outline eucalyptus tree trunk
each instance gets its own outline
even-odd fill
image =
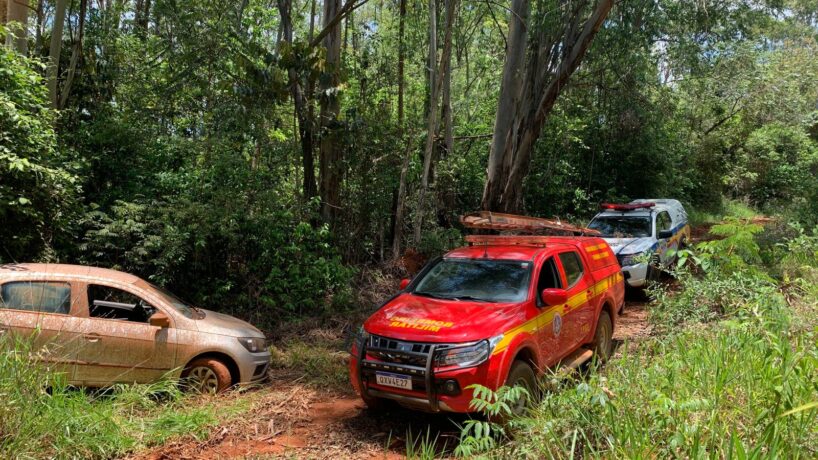
[[[424,154],[423,168],[414,223],[414,235],[413,240],[416,247],[420,244],[422,235],[422,227],[426,193],[428,186],[434,142],[434,137],[438,121],[438,113],[437,109],[438,101],[438,94],[436,82],[437,68],[437,9],[435,0],[429,0],[428,4],[429,14],[429,31],[428,62],[429,102],[427,120],[427,133]]]
[[[437,69],[437,38],[436,9],[435,0],[430,0],[429,4],[430,10],[429,78],[430,92],[429,112],[427,122],[427,136],[424,154],[424,160],[414,228],[414,242],[416,246],[420,244],[422,235],[422,227],[425,210],[425,201],[432,172],[437,131],[440,123],[438,106],[444,78],[450,71],[450,66],[452,42],[452,33],[456,11],[456,0],[446,0],[446,20],[443,53],[440,64],[440,70]]]
[[[288,77],[291,95],[293,99],[298,125],[302,156],[302,166],[304,174],[303,187],[303,200],[308,201],[317,195],[314,159],[314,134],[315,126],[309,98],[311,93],[311,82],[307,83],[308,90],[306,96],[302,87],[301,79],[296,68],[292,64],[288,70]],[[290,46],[293,46],[293,32],[290,0],[278,0],[278,6],[281,20],[280,24],[282,40]]]
[[[319,169],[319,190],[322,202],[321,213],[323,220],[332,225],[340,205],[340,193],[342,168],[341,141],[338,126],[338,116],[340,109],[340,101],[338,93],[340,78],[341,31],[340,22],[340,0],[325,0],[323,17],[326,33],[323,38],[323,43],[325,50],[325,73],[320,86],[320,123],[321,131]]]
[[[541,9],[530,20],[530,0],[512,0],[506,55],[488,165],[488,172],[482,200],[482,209],[501,212],[518,212],[522,209],[523,183],[528,173],[534,145],[558,97],[586,54],[588,48],[612,7],[612,0],[597,0],[593,6],[589,0],[578,0],[558,3],[557,9],[549,10],[547,5],[540,5]]]
[[[21,54],[26,55],[28,50],[27,45],[27,23],[29,6],[28,5],[28,0],[6,0],[7,5],[6,12],[6,23],[16,22],[17,26],[10,30],[6,38],[6,46],[15,50]]]
[[[399,0],[399,36],[397,73],[398,71],[398,105],[397,109],[398,125],[398,137],[400,141],[406,143],[407,147],[402,160],[393,226],[392,241],[392,250],[393,258],[397,260],[400,256],[401,243],[403,231],[403,224],[407,184],[407,176],[411,158],[412,149],[405,137],[404,110],[405,74],[405,32],[406,0]]]
[[[79,63],[82,59],[84,28],[88,0],[80,0],[80,7],[78,23],[78,36],[74,43],[66,77],[60,92],[58,107],[61,109],[65,107],[72,88],[74,79]]]
[[[63,30],[67,0],[57,0],[53,25],[51,35],[47,73],[47,82],[49,93],[49,97],[53,108],[58,108],[59,104],[58,85],[59,65],[62,46]]]

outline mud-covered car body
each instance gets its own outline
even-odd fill
[[[538,373],[553,366],[592,341],[600,313],[605,310],[613,323],[624,300],[624,287],[619,267],[608,245],[600,238],[542,237],[536,245],[523,238],[520,244],[477,244],[452,251],[428,265],[400,292],[387,302],[366,321],[352,348],[349,369],[353,387],[367,401],[379,398],[395,400],[402,405],[426,411],[470,412],[473,392],[469,385],[478,384],[495,390],[505,384],[513,362],[522,361]]]
[[[9,264],[0,266],[0,334],[31,340],[38,357],[49,364],[52,369],[65,375],[69,384],[98,387],[119,383],[150,383],[165,377],[180,377],[188,364],[197,359],[210,358],[225,364],[231,375],[231,384],[255,382],[266,377],[270,356],[264,335],[253,325],[227,315],[190,306],[169,293],[133,275],[108,269],[71,265],[49,264]]]
[[[658,267],[666,267],[675,259],[677,250],[690,239],[690,228],[686,211],[679,201],[671,199],[639,199],[626,204],[602,204],[603,210],[595,216],[588,226],[599,231],[615,253],[621,266],[626,283],[633,287],[643,287]]]

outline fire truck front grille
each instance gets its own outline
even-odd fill
[[[425,367],[431,346],[432,344],[402,341],[373,335],[370,339],[370,343],[366,353],[380,361],[398,364],[403,364],[421,367]]]

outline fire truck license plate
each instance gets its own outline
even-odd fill
[[[408,390],[412,390],[412,382],[411,377],[404,375],[381,372],[376,372],[376,383],[380,385],[389,386]]]

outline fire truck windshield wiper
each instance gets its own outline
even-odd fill
[[[493,302],[493,301],[481,298],[468,295],[457,295],[459,296],[454,296],[449,298],[460,300],[472,301],[483,302]]]
[[[447,300],[451,300],[451,297],[442,296],[435,294],[427,292],[421,291],[413,291],[412,294],[420,296],[428,297],[436,299]]]

